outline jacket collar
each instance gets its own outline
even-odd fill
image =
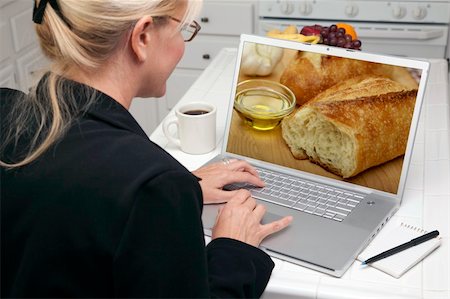
[[[119,128],[125,129],[133,132],[139,135],[148,139],[148,137],[141,127],[127,109],[114,99],[106,94],[100,91],[96,90],[97,95],[95,104],[88,108],[86,115],[89,115],[90,117],[98,119],[102,121],[110,124]]]

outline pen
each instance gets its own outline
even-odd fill
[[[363,265],[375,262],[382,259],[402,251],[417,245],[434,238],[438,236],[439,235],[439,231],[435,230],[419,237],[413,239],[408,242],[405,243],[388,250],[381,253],[366,260],[362,262]]]

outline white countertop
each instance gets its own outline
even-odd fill
[[[439,229],[442,239],[441,246],[430,255],[398,279],[370,267],[362,269],[359,262],[355,262],[342,278],[337,278],[284,261],[274,259],[276,265],[263,298],[437,298],[450,298],[450,248],[449,244],[450,226],[450,110],[448,66],[447,60],[431,60],[431,72],[419,123],[413,155],[401,208],[386,226],[404,222],[429,230]],[[167,141],[160,124],[149,138],[162,147],[190,170],[196,169],[218,154],[222,144],[233,75],[236,49],[223,49],[183,97],[177,105],[193,101],[206,101],[215,104],[217,108],[217,147],[213,152],[203,155],[188,155]],[[173,109],[167,117],[175,115]]]

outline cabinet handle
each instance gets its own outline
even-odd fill
[[[206,60],[209,60],[210,59],[210,55],[208,54],[203,54],[202,58]]]
[[[206,23],[210,22],[209,21],[209,18],[207,17],[202,17],[201,20],[201,22]]]

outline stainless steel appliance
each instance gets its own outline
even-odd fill
[[[291,24],[301,27],[315,24],[328,25],[343,21],[355,27],[358,37],[363,43],[362,49],[365,51],[404,56],[434,58],[444,58],[448,60],[450,56],[449,42],[450,0],[407,0],[387,1],[365,0],[259,0],[258,33],[263,35],[268,31],[275,28],[282,29]]]

